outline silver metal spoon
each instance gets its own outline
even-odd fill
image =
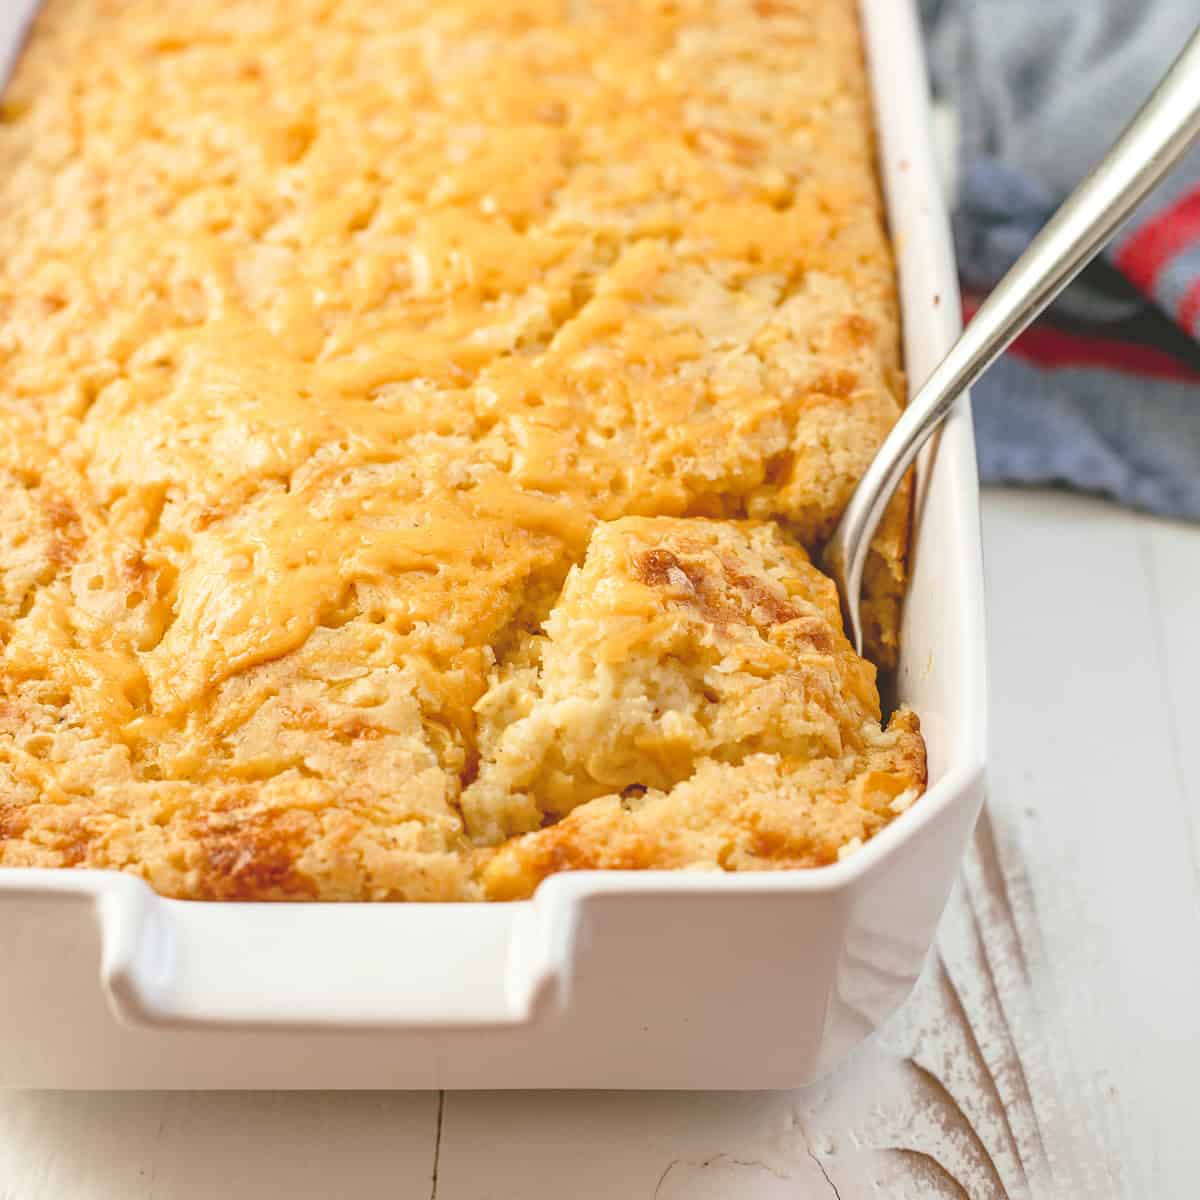
[[[1133,211],[1200,135],[1200,34],[1197,30],[1163,80],[1108,154],[1062,205],[981,306],[970,323],[903,412],[857,486],[824,552],[824,564],[838,586],[848,635],[860,654],[864,646],[859,594],[873,535],[893,494],[923,446],[951,412],[956,401],[1108,242]]]

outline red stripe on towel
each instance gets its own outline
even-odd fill
[[[1200,277],[1197,277],[1190,285],[1177,306],[1176,321],[1185,332],[1200,337]]]
[[[1114,370],[1155,378],[1186,382],[1200,383],[1200,372],[1173,354],[1152,346],[1067,332],[1045,323],[1036,323],[1015,341],[1009,352],[1034,365],[1050,368],[1088,367]],[[969,300],[963,304],[965,318],[970,319],[979,304]],[[1193,311],[1193,319],[1200,314],[1200,294],[1194,286],[1185,301],[1196,294],[1197,311]]]
[[[1174,256],[1200,238],[1200,184],[1187,192],[1173,204],[1134,230],[1122,244],[1115,258],[1116,265],[1134,284],[1147,293],[1153,292],[1157,280],[1162,270]]]

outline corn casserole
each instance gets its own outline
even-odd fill
[[[525,898],[551,872],[591,867],[750,870],[818,866],[850,853],[920,795],[926,771],[917,717],[902,709],[883,725],[874,669],[845,640],[834,585],[811,563],[903,402],[895,279],[875,170],[871,115],[854,0],[212,0],[48,0],[34,25],[0,109],[0,866],[103,867],[137,873],[162,895],[198,899],[456,900]],[[870,656],[891,665],[905,580],[908,492],[900,494],[877,539],[866,585]]]

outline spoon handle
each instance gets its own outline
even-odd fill
[[[857,613],[862,573],[870,541],[892,495],[926,441],[950,413],[956,400],[1111,239],[1124,221],[1200,135],[1200,34],[1198,30],[1141,110],[1102,161],[1071,194],[987,298],[941,363],[937,366],[897,421],[853,494],[826,553],[843,589],[843,602],[852,639],[861,647],[861,624]]]

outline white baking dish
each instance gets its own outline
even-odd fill
[[[947,424],[934,462],[927,456],[920,471],[913,583],[906,614],[898,694],[921,714],[930,754],[930,789],[918,804],[847,861],[814,871],[763,874],[579,873],[551,877],[530,902],[489,906],[203,904],[161,899],[132,876],[82,870],[0,870],[0,1085],[52,1087],[627,1087],[751,1088],[796,1086],[826,1069],[901,1004],[922,965],[982,799],[985,695],[982,586],[974,450],[965,410]],[[957,332],[959,307],[950,245],[930,142],[926,82],[915,17],[909,0],[863,0],[891,222],[900,258],[909,379],[921,381]],[[0,18],[0,72],[11,63],[31,1],[7,3]]]

